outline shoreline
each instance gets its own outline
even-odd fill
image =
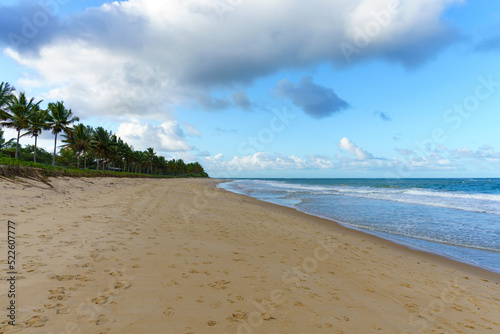
[[[456,258],[440,254],[402,242],[398,242],[363,230],[361,228],[345,226],[344,224],[336,221],[329,218],[307,213],[296,208],[267,201],[258,199],[253,197],[231,191],[223,188],[219,188],[232,194],[245,197],[269,205],[292,210],[303,215],[317,219],[319,219],[318,224],[328,228],[332,224],[334,229],[344,229],[350,232],[355,232],[353,234],[365,239],[372,237],[374,242],[386,243],[392,247],[405,250],[409,252],[415,252],[424,254],[434,261],[445,263],[452,266],[457,266],[457,269],[471,272],[478,275],[482,275],[496,281],[500,284],[500,273],[478,266],[468,263],[460,261]],[[231,182],[224,180],[220,180],[220,183]],[[212,179],[218,181],[218,179]]]
[[[398,240],[398,238],[387,232],[383,232],[366,230],[360,227],[341,222],[328,217],[306,212],[301,210],[293,205],[288,205],[265,200],[232,191],[224,188],[219,188],[234,194],[245,196],[255,199],[262,202],[287,208],[303,213],[310,216],[320,218],[352,231],[356,231],[361,233],[370,235],[375,237],[381,239],[417,252],[421,252],[437,256],[446,259],[450,261],[469,266],[473,268],[480,269],[500,276],[500,272],[488,267],[472,263],[455,256],[440,253],[431,249],[429,249],[424,246],[419,246],[403,240]],[[222,179],[220,183],[226,183],[234,180],[228,180]],[[452,247],[459,247],[461,246],[448,245]],[[425,241],[429,243],[433,243],[433,241]],[[404,237],[407,238],[411,237]]]
[[[32,180],[0,180],[0,206],[3,220],[17,221],[19,229],[16,241],[18,250],[16,327],[9,326],[6,319],[0,319],[0,333],[76,332],[89,333],[130,333],[145,332],[204,333],[395,333],[403,334],[434,331],[456,333],[494,333],[500,331],[500,323],[496,320],[500,307],[500,275],[435,255],[409,249],[401,245],[290,208],[229,192],[216,186],[222,180],[206,179],[87,179],[57,178],[49,180],[51,186]],[[7,281],[6,262],[2,260],[1,292],[5,292]],[[6,306],[9,300],[2,293],[1,304]],[[6,231],[1,230],[0,237],[5,239]],[[1,253],[8,254],[4,244]]]

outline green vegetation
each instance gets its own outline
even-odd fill
[[[49,176],[107,176],[130,177],[208,177],[202,166],[197,162],[187,164],[181,159],[167,160],[163,157],[157,155],[152,147],[144,151],[138,151],[111,132],[101,127],[94,128],[80,123],[72,125],[80,119],[64,106],[64,102],[48,103],[48,110],[41,110],[40,103],[26,97],[25,93],[14,94],[14,88],[7,83],[1,82],[0,87],[0,126],[17,130],[17,140],[14,138],[7,141],[4,137],[4,132],[0,127],[0,175],[8,176],[12,175],[44,177]],[[37,146],[38,137],[45,130],[50,130],[54,136],[54,153],[52,154]],[[19,138],[28,135],[34,136],[34,145],[19,146]],[[62,132],[63,142],[61,150],[57,156],[57,138]],[[83,161],[83,168],[79,167]]]

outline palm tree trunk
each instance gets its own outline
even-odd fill
[[[55,165],[56,150],[57,144],[57,131],[55,134],[54,150],[53,156],[53,160],[52,165]]]
[[[18,149],[19,145],[20,133],[21,130],[19,128],[18,132],[17,141],[15,155],[16,160],[18,157]]]
[[[34,161],[36,164],[36,159],[37,143],[37,137],[39,136],[35,136],[35,140],[34,153]]]

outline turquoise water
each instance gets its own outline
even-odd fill
[[[500,179],[244,179],[221,184],[221,188],[274,203],[295,208],[304,212],[336,221],[346,226],[374,234],[406,245],[410,247],[435,253],[500,273]]]

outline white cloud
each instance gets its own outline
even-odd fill
[[[345,137],[343,138],[342,138],[339,144],[338,143],[339,148],[355,156],[356,156],[357,159],[361,160],[374,159],[373,155],[367,152],[355,144],[349,139]]]
[[[467,170],[471,163],[483,163],[488,165],[487,169],[492,170],[500,165],[500,152],[496,152],[492,146],[484,145],[476,151],[466,148],[460,148],[452,150],[441,148],[439,152],[433,152],[420,156],[414,151],[407,149],[395,149],[402,154],[402,158],[375,157],[361,148],[344,136],[338,146],[350,154],[346,155],[338,154],[333,159],[327,156],[315,155],[309,155],[305,157],[291,156],[284,156],[277,153],[261,152],[246,156],[236,156],[227,161],[222,154],[201,157],[206,170],[213,173],[225,172],[227,177],[237,177],[240,172],[245,171],[272,170],[316,170],[327,169],[347,171],[372,171],[386,173],[395,177],[409,177],[419,175],[415,173],[430,171],[438,171],[445,172]]]
[[[200,133],[196,127],[197,126],[195,126],[188,124],[184,124],[184,125],[186,129],[186,135],[189,136],[201,138],[201,134]]]
[[[338,0],[334,1],[312,0],[306,2],[293,0],[273,0],[233,1],[221,11],[220,0],[131,0],[109,3],[63,19],[54,18],[49,25],[39,30],[36,37],[19,47],[7,44],[4,36],[0,36],[0,43],[7,46],[3,52],[26,68],[27,75],[14,84],[18,89],[48,87],[39,97],[47,101],[63,101],[84,123],[88,117],[123,117],[119,132],[124,139],[138,148],[154,147],[165,152],[191,150],[183,136],[197,136],[198,130],[186,126],[186,133],[180,133],[179,125],[173,123],[170,112],[175,108],[195,101],[207,110],[235,107],[250,111],[253,104],[245,89],[255,80],[286,69],[302,69],[323,62],[329,62],[336,66],[351,66],[340,46],[343,43],[356,43],[357,33],[377,21],[373,16],[383,12],[393,0]],[[368,44],[353,58],[353,62],[369,59],[381,59],[409,66],[421,64],[431,59],[456,38],[453,31],[440,17],[446,7],[461,0],[400,0],[400,6],[390,19],[390,23],[382,26],[379,33],[371,36]],[[281,157],[282,161],[276,160],[276,166],[304,166],[312,163]],[[372,159],[371,155],[347,143],[345,147],[359,159]],[[133,119],[155,119],[164,122],[162,126],[148,125]],[[0,26],[7,25],[9,30],[14,31],[9,22],[23,22],[16,19],[2,20],[3,11],[0,15]],[[22,17],[28,9],[20,5],[14,11]],[[264,157],[260,157],[252,166],[266,166]],[[223,95],[215,97],[212,93],[220,89]]]
[[[333,168],[334,166],[333,162],[324,157],[311,155],[305,158],[301,158],[293,155],[289,156],[284,156],[278,153],[272,154],[268,152],[259,152],[251,155],[239,157],[235,156],[230,160],[224,160],[223,154],[218,154],[214,156],[204,157],[205,163],[203,164],[207,170],[236,172],[246,170],[290,170],[313,169],[326,169]]]
[[[185,137],[183,132],[176,121],[167,121],[157,126],[152,125],[148,123],[132,120],[134,121],[121,123],[116,134],[136,150],[144,150],[149,147],[151,147],[160,152],[181,152],[191,150],[191,147],[185,143],[184,138]]]
[[[306,2],[291,0],[257,0],[236,2],[221,12],[219,0],[173,0],[164,2],[153,0],[130,0],[110,3],[70,17],[40,31],[37,41],[19,48],[9,47],[6,52],[10,57],[39,74],[38,82],[32,78],[24,83],[55,87],[43,98],[65,100],[74,110],[81,110],[90,115],[133,115],[139,117],[157,115],[175,106],[208,94],[215,88],[226,87],[238,95],[242,85],[285,68],[302,68],[325,60],[341,66],[348,65],[339,44],[345,42],[354,43],[358,29],[363,29],[393,1],[385,0],[343,0],[331,1],[313,0]],[[445,7],[460,0],[401,0],[398,11],[376,36],[370,37],[370,42],[362,51],[360,58],[381,58],[413,66],[424,62],[449,43],[454,35],[440,17]],[[229,103],[236,103],[228,98],[220,106],[226,108]]]

